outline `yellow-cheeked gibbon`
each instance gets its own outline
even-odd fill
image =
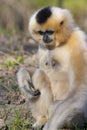
[[[30,19],[29,24],[29,31],[34,40],[39,43],[38,55],[39,69],[36,69],[36,70],[31,78],[30,75],[26,69],[27,68],[21,68],[17,74],[18,78],[18,83],[21,90],[24,94],[29,100],[29,106],[31,107],[31,111],[33,116],[36,120],[35,125],[34,123],[33,128],[34,130],[38,127],[40,127],[45,124],[43,130],[58,130],[63,127],[66,126],[70,128],[73,128],[75,124],[79,127],[82,128],[84,125],[84,123],[87,118],[87,50],[86,37],[85,35],[75,24],[71,14],[67,9],[62,9],[57,7],[53,7],[49,6],[38,10],[38,11],[34,13]]]

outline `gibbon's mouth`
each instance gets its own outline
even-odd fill
[[[47,39],[46,41],[42,41],[46,44],[49,44],[54,40],[52,39]]]
[[[50,50],[53,50],[55,48],[54,44],[48,44],[50,45],[46,44],[45,43],[46,48]]]
[[[48,44],[47,44],[44,42],[43,42],[39,44],[41,48],[48,49],[48,50],[52,50],[56,47],[55,46],[53,42],[51,42]],[[52,39],[52,41],[53,41],[53,40]]]

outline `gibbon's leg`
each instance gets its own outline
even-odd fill
[[[52,93],[51,91],[50,82],[47,76],[42,70],[38,69],[37,68],[34,74],[33,73],[32,80],[29,74],[26,70],[25,68],[21,68],[18,73],[17,75],[19,87],[22,92],[26,98],[27,98],[30,103],[30,106],[33,117],[36,119],[35,125],[34,123],[33,128],[35,130],[38,128],[40,128],[47,122],[48,118],[48,109],[51,104],[53,101]]]
[[[82,105],[82,101],[79,101],[80,98],[75,96],[73,98],[67,99],[59,104],[56,109],[56,110],[46,124],[43,129],[44,130],[60,130],[58,129],[62,128],[67,124],[72,128],[76,126],[80,128],[84,127],[85,119],[83,111],[82,112],[83,108],[81,107]]]
[[[32,82],[32,80],[29,73],[28,72],[25,68],[20,68],[20,69],[17,74],[17,78],[19,87],[23,95],[28,99],[30,99],[38,97],[40,94],[39,90],[36,90],[33,85]]]
[[[48,110],[50,106],[53,101],[53,97],[52,95],[51,88],[50,84],[51,85],[48,77],[47,76],[42,70],[38,69],[37,69],[34,74],[32,78],[32,81],[35,87],[35,89],[36,89],[40,90],[40,94],[41,93],[39,98],[38,98],[37,102],[33,103],[34,106],[32,107],[33,109],[34,116],[36,120],[35,124],[33,125],[33,129],[36,130],[34,129],[40,128],[47,122],[49,115]]]
[[[50,118],[56,110],[57,109],[57,105],[58,107],[60,103],[61,105],[62,100],[55,100],[57,101],[53,101],[49,108],[48,113],[49,111],[49,120]]]

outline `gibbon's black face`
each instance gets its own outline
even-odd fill
[[[37,11],[31,18],[29,24],[29,31],[33,38],[40,44],[48,48],[49,49],[59,46],[61,43],[65,42],[65,41],[68,37],[70,34],[71,29],[72,31],[72,27],[69,26],[72,26],[72,18],[70,14],[67,10],[55,7],[51,7],[49,6],[44,8],[43,8]]]
[[[49,29],[44,31],[42,30],[38,30],[37,33],[41,36],[44,43],[47,44],[51,43],[53,40],[54,30]]]

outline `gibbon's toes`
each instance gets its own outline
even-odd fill
[[[33,125],[32,130],[43,130],[44,125],[42,126],[34,126]]]
[[[36,90],[34,94],[34,96],[39,96],[41,94],[39,90]]]
[[[37,128],[32,127],[32,130],[37,130]]]
[[[39,90],[36,90],[30,97],[29,99],[32,101],[36,101],[40,96],[40,94],[41,94]]]

